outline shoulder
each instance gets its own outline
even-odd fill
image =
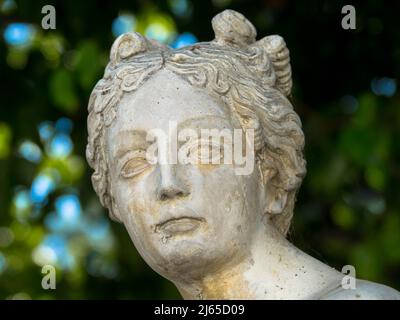
[[[328,293],[321,298],[323,300],[400,300],[400,292],[387,286],[364,280],[356,279],[356,289],[345,289],[341,287],[335,290]]]

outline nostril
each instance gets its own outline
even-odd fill
[[[186,195],[182,190],[177,189],[173,188],[168,188],[170,189],[165,189],[161,190],[160,195],[160,197],[159,197],[161,201],[164,201],[169,199],[182,197]]]
[[[182,191],[178,191],[180,192],[177,192],[175,196],[177,197],[181,197],[185,195],[184,194]]]
[[[168,166],[170,165],[165,166],[161,165],[160,168],[160,179],[158,188],[157,193],[157,197],[160,201],[165,200],[176,198],[183,197],[189,194],[189,190],[186,185],[182,183],[176,174],[175,170],[176,170],[175,166]]]
[[[163,201],[167,200],[168,198],[169,197],[165,194],[163,192],[160,196],[160,200]]]

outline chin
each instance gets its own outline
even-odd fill
[[[167,243],[166,243],[160,248],[163,255],[171,264],[178,265],[183,264],[187,262],[194,263],[199,259],[202,260],[204,259],[204,254],[207,254],[207,249],[203,242],[197,239],[193,239],[181,238],[175,239],[171,238],[173,239],[168,239]]]
[[[164,261],[162,265],[175,274],[179,274],[183,276],[191,274],[191,275],[203,272],[214,264],[214,262],[221,258],[221,254],[211,246],[213,245],[199,239],[177,238],[175,239],[169,239],[167,243],[157,246],[159,258],[158,261]]]

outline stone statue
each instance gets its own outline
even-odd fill
[[[227,9],[212,19],[215,39],[174,50],[136,33],[126,33],[116,39],[111,49],[110,60],[103,77],[94,88],[89,102],[87,160],[94,170],[92,180],[95,191],[113,219],[124,224],[141,256],[156,272],[173,282],[185,299],[400,299],[400,293],[388,287],[363,280],[355,280],[355,288],[343,288],[344,275],[296,248],[285,238],[291,222],[296,195],[306,171],[303,155],[304,138],[300,120],[288,99],[292,84],[289,52],[282,37],[273,34],[256,41],[256,29],[242,14]],[[255,157],[245,157],[246,171],[238,159],[245,151]],[[222,135],[208,139],[202,133],[212,131]],[[236,152],[233,161],[225,149]],[[177,150],[178,156],[170,157]],[[234,139],[228,136],[234,131]]]

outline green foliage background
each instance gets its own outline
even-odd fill
[[[0,28],[1,34],[11,22],[28,22],[37,29],[30,47],[20,48],[7,44],[3,36],[0,40],[0,67],[1,83],[0,106],[0,298],[20,299],[143,298],[180,298],[174,286],[151,270],[135,251],[123,226],[109,221],[90,185],[90,171],[85,161],[87,103],[92,87],[102,75],[113,39],[112,23],[119,14],[132,14],[137,18],[136,30],[144,32],[150,23],[159,21],[169,33],[192,32],[201,42],[213,39],[210,19],[226,7],[242,13],[255,24],[260,38],[271,33],[284,36],[290,50],[294,80],[293,103],[302,120],[306,139],[307,174],[301,189],[289,239],[306,252],[340,270],[346,264],[355,265],[357,277],[380,282],[400,290],[400,96],[398,92],[387,97],[375,91],[373,83],[387,77],[398,84],[400,71],[400,50],[399,3],[374,0],[352,2],[357,11],[357,30],[343,30],[341,25],[343,1],[229,0],[200,1],[188,0],[183,12],[175,9],[179,1],[94,1],[47,1],[15,1],[16,5],[0,13]],[[46,222],[55,210],[57,199],[66,194],[78,195],[86,223],[92,225],[101,224],[105,228],[98,238],[90,238],[80,227],[61,232],[69,255],[73,256],[73,264],[57,263],[57,289],[44,291],[41,286],[42,277],[40,263],[44,259],[37,250],[48,235],[56,233]],[[38,125],[46,121],[53,122],[65,117],[73,121],[71,136],[74,150],[65,157],[56,157],[49,151],[52,146],[38,135]],[[35,178],[46,172],[57,173],[56,186],[40,206],[18,202],[18,196],[29,191]],[[41,30],[40,25],[42,19],[41,8],[47,4],[53,4],[57,11],[57,30]],[[28,140],[40,149],[40,160],[31,162],[20,156],[20,145]]]

